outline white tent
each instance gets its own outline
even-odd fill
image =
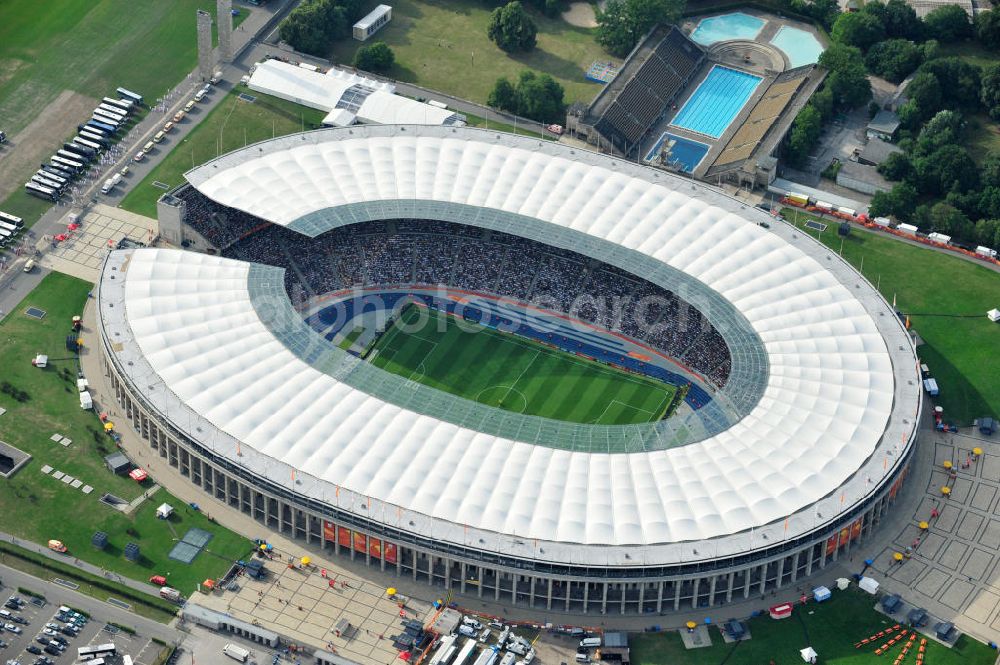
[[[873,595],[876,594],[879,588],[879,583],[872,578],[868,577],[862,577],[859,583],[859,588]]]
[[[92,397],[88,391],[84,390],[79,395],[80,407],[83,409],[91,409],[93,405]]]
[[[38,354],[32,361],[33,365],[40,368],[46,368],[48,360],[48,356],[43,354]]]
[[[163,503],[157,508],[156,513],[157,518],[162,519],[166,519],[172,514],[173,510],[172,506],[166,503]]]
[[[88,388],[88,381],[84,378],[77,378],[77,385],[78,391],[82,392]]]
[[[827,587],[823,586],[819,586],[813,589],[813,594],[814,600],[818,602],[822,602],[828,600],[831,596],[831,592]]]
[[[811,647],[807,647],[799,651],[803,660],[807,663],[816,663],[818,656],[817,652]]]
[[[987,315],[990,321],[995,322],[1000,321],[1000,309],[995,308],[988,311]]]
[[[836,585],[839,590],[846,590],[850,584],[850,580],[846,578],[838,578],[836,581]]]

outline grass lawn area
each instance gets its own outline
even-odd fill
[[[991,152],[1000,154],[1000,124],[993,121],[986,113],[978,113],[967,116],[968,126],[964,134],[967,146],[973,158],[980,164]]]
[[[156,181],[165,183],[172,188],[183,183],[183,174],[194,167],[227,152],[267,139],[313,128],[321,124],[325,113],[276,98],[242,88],[233,91],[209,113],[189,135],[178,143],[163,143],[160,147],[172,150],[150,174],[131,190],[120,205],[123,209],[151,217],[156,217],[156,202],[166,191],[151,184]],[[242,91],[257,97],[254,103],[242,101],[238,97]]]
[[[368,356],[374,365],[403,377],[487,405],[515,412],[573,422],[616,425],[652,422],[664,416],[677,389],[673,386],[618,370],[513,334],[466,322],[459,324],[453,316],[414,305],[407,307],[389,330],[377,340]]]
[[[710,647],[686,650],[677,631],[633,635],[630,640],[631,662],[637,665],[725,665],[794,665],[803,663],[798,650],[811,645],[819,655],[819,662],[840,665],[874,665],[891,664],[907,640],[900,641],[886,654],[875,656],[873,647],[855,649],[853,644],[897,623],[872,609],[875,602],[873,597],[852,587],[845,591],[835,591],[831,601],[796,607],[792,618],[776,621],[764,616],[750,619],[748,625],[752,639],[734,644],[725,644],[718,628],[714,625],[709,628],[713,643]],[[992,665],[997,652],[980,642],[963,635],[952,650],[928,639],[925,663],[936,665]],[[903,662],[908,665],[915,663],[915,645]]]
[[[996,54],[975,41],[971,41],[964,42],[959,42],[947,44],[941,44],[939,48],[941,57],[958,57],[967,62],[984,68],[996,62]]]
[[[65,90],[98,100],[105,96],[115,96],[115,88],[122,86],[143,94],[148,103],[153,103],[194,69],[197,62],[195,11],[200,8],[216,13],[215,3],[198,0],[131,0],[124,11],[120,0],[36,3],[30,0],[10,0],[0,3],[0,127],[13,139]],[[0,204],[0,209],[23,217],[27,226],[33,225],[52,204],[30,196],[19,188]],[[240,16],[234,18],[234,26],[249,16],[250,10],[240,6]],[[53,150],[68,137],[50,137]],[[32,170],[21,174],[26,181]],[[79,123],[87,119],[82,114]]]
[[[197,60],[195,10],[204,9],[216,15],[216,4],[199,0],[174,0],[167,2],[152,0],[130,0],[125,12],[121,2],[115,0],[39,3],[28,0],[9,0],[0,4],[0,115],[7,133],[13,134],[31,122],[40,110],[64,90],[72,90],[90,97],[112,96],[116,87],[123,86],[142,94],[150,102],[161,96],[195,67]],[[234,25],[249,16],[249,9],[240,6],[240,14]]]
[[[994,357],[1000,345],[1000,327],[987,319],[984,313],[996,305],[997,295],[1000,291],[1000,274],[987,268],[944,253],[908,244],[878,233],[868,233],[854,229],[843,245],[843,257],[858,269],[864,257],[864,274],[873,284],[880,283],[880,291],[891,302],[896,293],[897,309],[911,316],[912,326],[926,343],[917,348],[921,360],[927,364],[942,390],[935,402],[944,407],[946,420],[968,426],[976,417],[1000,413],[1000,377],[994,364],[983,360]],[[841,242],[836,233],[836,224],[825,218],[829,228],[822,234],[822,242],[839,252]],[[785,208],[782,214],[791,222],[797,218],[800,226],[814,216]],[[816,231],[805,230],[815,238]]]
[[[229,562],[250,552],[250,541],[213,524],[201,513],[188,514],[183,506],[161,490],[128,516],[98,502],[104,491],[132,501],[146,489],[127,478],[111,474],[104,465],[102,456],[115,450],[113,443],[102,431],[94,413],[80,409],[75,385],[77,361],[63,346],[72,316],[80,313],[92,284],[53,272],[0,324],[2,380],[28,393],[28,400],[20,403],[7,394],[0,394],[0,405],[8,410],[0,419],[0,439],[32,455],[33,459],[10,479],[0,482],[0,530],[44,544],[50,537],[63,540],[73,556],[143,581],[151,575],[171,573],[171,583],[189,594],[197,581],[223,574]],[[194,525],[216,534],[207,549],[190,566],[166,559],[173,540]],[[39,472],[45,463],[96,488],[90,496]],[[155,507],[167,500],[178,510],[178,523],[154,520]],[[127,542],[136,542],[144,555],[140,563],[128,563],[120,554]],[[106,552],[99,552],[90,545],[91,536],[97,530],[108,532],[110,544]],[[49,367],[43,370],[33,367],[29,361],[37,352],[50,355]],[[30,304],[48,312],[42,320],[28,318],[22,312]],[[66,448],[48,439],[57,432],[72,439],[72,444]]]
[[[396,63],[389,75],[398,80],[412,83],[484,104],[497,78],[505,76],[513,80],[525,68],[549,74],[565,87],[567,103],[578,101],[589,103],[600,90],[602,85],[584,79],[585,70],[596,60],[621,62],[611,57],[594,40],[594,30],[571,26],[559,17],[551,19],[532,11],[538,30],[536,48],[527,53],[507,54],[487,39],[486,32],[490,13],[495,5],[477,0],[401,0],[393,4],[393,19],[375,38],[385,42],[394,50]],[[336,63],[351,63],[360,43],[352,39],[344,39],[334,45],[330,57]],[[365,13],[375,7],[379,2],[371,0],[364,7]]]
[[[520,127],[490,119],[488,123],[486,119],[481,117],[469,114],[465,114],[468,127],[486,128],[530,137],[556,141],[558,137],[551,134],[540,134],[536,132],[526,130]]]

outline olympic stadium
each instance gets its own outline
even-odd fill
[[[640,614],[715,605],[790,584],[838,559],[878,527],[906,476],[921,408],[917,360],[911,338],[894,310],[864,278],[818,241],[713,188],[659,170],[547,141],[463,127],[365,126],[303,133],[251,145],[197,167],[158,206],[161,238],[180,248],[117,249],[106,258],[96,294],[102,363],[124,415],[146,443],[208,495],[331,554],[461,593],[544,611]]]

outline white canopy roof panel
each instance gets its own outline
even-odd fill
[[[348,204],[408,199],[453,202],[514,212],[611,241],[683,270],[726,298],[746,317],[766,347],[771,370],[763,397],[749,415],[729,429],[698,443],[666,450],[612,455],[558,450],[484,434],[411,412],[353,389],[297,358],[259,318],[248,296],[248,264],[187,252],[150,249],[116,253],[109,262],[127,266],[125,285],[102,280],[102,301],[119,288],[127,308],[122,325],[170,397],[162,408],[196,414],[173,421],[181,427],[217,428],[222,438],[197,434],[200,441],[234,438],[245,443],[239,464],[254,465],[250,452],[263,454],[269,478],[279,478],[276,467],[301,470],[290,488],[371,517],[377,505],[390,523],[407,520],[413,530],[459,543],[491,533],[524,546],[523,539],[597,547],[546,547],[546,557],[625,562],[606,545],[645,546],[645,562],[705,557],[681,543],[718,538],[714,555],[745,550],[759,546],[814,529],[874,491],[909,445],[919,407],[919,389],[906,381],[917,371],[912,345],[885,301],[834,255],[791,227],[761,228],[746,219],[756,211],[705,186],[605,157],[521,137],[443,128],[358,127],[308,133],[265,142],[215,160],[187,174],[190,181],[212,199],[283,225]],[[138,389],[161,384],[135,368]],[[232,456],[230,443],[215,447]]]

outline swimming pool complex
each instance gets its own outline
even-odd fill
[[[709,149],[708,145],[668,133],[663,133],[655,145],[646,155],[646,161],[651,162],[655,161],[664,143],[669,140],[674,141],[669,158],[670,163],[679,166],[684,172],[691,173],[698,165]]]
[[[715,138],[722,135],[752,95],[762,79],[758,76],[721,66],[716,64],[673,119],[672,125]]]
[[[824,49],[814,35],[806,31],[788,26],[782,26],[771,40],[772,44],[781,50],[787,55],[791,67],[794,68],[817,62]]]
[[[740,12],[704,18],[691,34],[691,39],[700,45],[708,46],[720,41],[739,39],[750,40],[755,39],[766,23],[765,20]]]

